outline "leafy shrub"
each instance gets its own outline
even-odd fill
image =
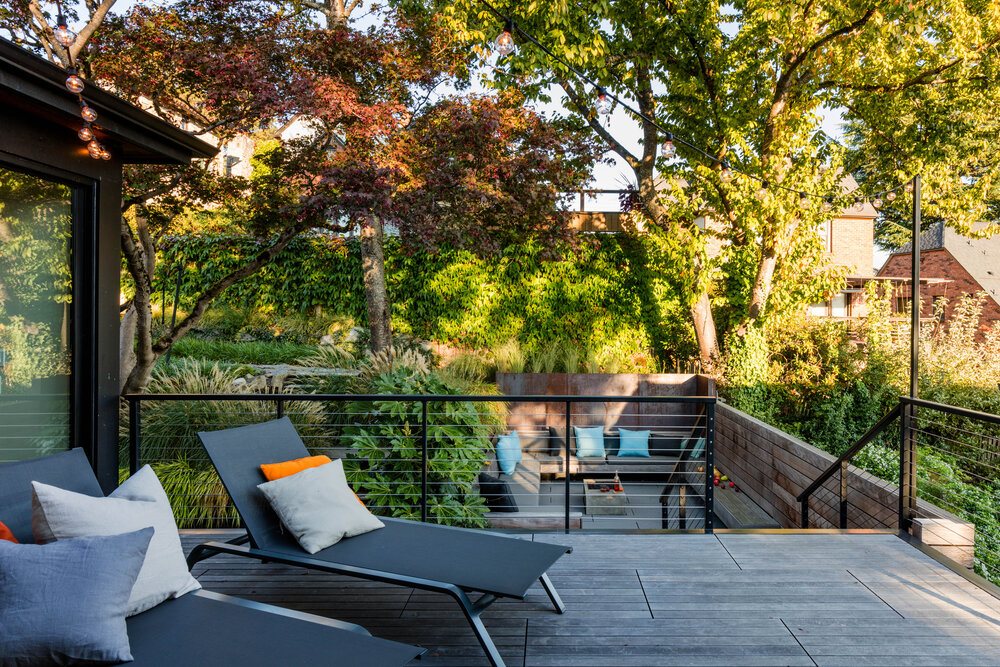
[[[173,345],[172,358],[183,357],[248,364],[292,364],[302,357],[315,353],[315,347],[299,343],[251,341],[237,342],[201,339],[188,334]]]
[[[351,446],[345,463],[348,479],[374,512],[389,516],[416,519],[421,516],[422,408],[420,402],[391,400],[388,396],[384,401],[348,403],[342,412],[353,416],[358,423],[345,429],[343,442]],[[436,523],[484,528],[486,507],[474,486],[492,448],[488,437],[498,432],[505,420],[505,415],[496,404],[461,401],[433,401],[428,404],[428,471],[428,518]],[[458,395],[462,390],[425,371],[398,363],[393,367],[367,379],[366,393],[393,395],[433,394]]]

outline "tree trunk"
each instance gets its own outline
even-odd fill
[[[120,371],[119,383],[120,393],[124,393],[126,382],[130,376],[136,364],[135,343],[135,337],[137,322],[137,317],[134,303],[129,305],[122,318],[120,325],[119,348],[120,361],[119,365]]]
[[[362,266],[370,332],[370,343],[372,352],[378,353],[390,347],[392,343],[392,338],[389,314],[389,304],[386,287],[383,241],[384,231],[382,222],[378,216],[370,216],[367,223],[361,230]]]
[[[748,313],[747,325],[755,323],[764,313],[771,288],[777,261],[777,253],[773,247],[765,247],[760,261],[752,289]]]
[[[704,370],[709,371],[713,366],[719,352],[717,334],[709,297],[707,291],[702,291],[699,298],[692,307],[691,311],[702,363]]]

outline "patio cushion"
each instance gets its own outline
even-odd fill
[[[642,431],[623,429],[618,429],[620,444],[617,455],[621,457],[635,457],[650,458],[649,446],[650,430],[640,430]]]
[[[518,512],[518,506],[510,491],[510,489],[507,483],[486,473],[480,473],[478,478],[480,495],[484,498],[486,505],[491,512]]]
[[[14,536],[12,532],[8,529],[6,525],[0,522],[0,540],[3,540],[15,543],[18,543],[18,541]]]
[[[322,455],[317,456],[310,456],[289,461],[260,465],[261,470],[267,480],[272,481],[295,474],[309,468],[326,464],[331,462],[330,456]]]
[[[514,471],[518,462],[522,460],[522,455],[518,432],[515,430],[510,433],[499,437],[496,444],[496,455],[499,468],[506,474],[512,474]]]
[[[573,428],[576,447],[576,455],[580,457],[604,457],[605,453],[603,433],[604,430],[602,426],[590,427],[587,428],[575,426]]]
[[[261,484],[257,486],[267,499],[272,508],[303,549],[309,553],[314,554],[339,542],[343,538],[356,536],[384,527],[383,523],[358,502],[354,493],[347,483],[341,459],[337,459],[328,464],[308,469],[291,476]]]
[[[98,498],[32,481],[32,524],[36,542],[42,544],[53,541],[84,536],[112,535],[152,526],[155,530],[144,562],[129,600],[128,616],[137,614],[166,600],[199,589],[200,585],[189,573],[169,501],[153,470],[147,465],[127,480],[107,498]]]
[[[0,665],[104,664],[132,660],[125,618],[130,594],[140,571],[155,529],[147,528],[119,535],[71,538],[46,545],[17,544],[0,540]]]

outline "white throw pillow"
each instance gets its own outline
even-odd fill
[[[142,566],[128,602],[128,617],[147,610],[172,597],[176,598],[201,587],[188,570],[175,521],[168,499],[155,473],[147,464],[107,497],[99,498],[73,492],[32,481],[32,527],[36,542],[42,544],[57,540],[86,536],[103,536],[130,532],[152,525],[154,532]]]
[[[336,459],[330,463],[307,469],[293,475],[258,485],[285,526],[308,553],[313,554],[335,544],[345,537],[351,537],[384,527],[383,523],[368,511],[359,501],[347,483],[341,459]]]

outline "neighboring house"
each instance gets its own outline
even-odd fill
[[[922,316],[930,318],[933,314],[933,302],[941,296],[950,300],[944,316],[946,321],[951,317],[956,299],[962,295],[984,292],[987,297],[979,325],[989,327],[1000,320],[1000,236],[986,239],[973,239],[963,236],[939,221],[920,235],[920,275],[929,282],[921,288]],[[907,244],[893,251],[878,273],[879,277],[894,278],[909,277],[911,270],[911,245]],[[910,289],[908,285],[901,287],[894,306],[898,313],[905,311],[911,299]]]
[[[832,265],[847,267],[851,272],[844,289],[827,300],[809,306],[810,314],[821,317],[850,318],[864,315],[864,285],[874,279],[875,270],[873,266],[874,242],[874,221],[878,211],[869,203],[865,202],[861,207],[851,206],[841,211],[839,215],[825,224],[818,230],[826,249],[826,256]],[[617,195],[621,190],[589,190],[579,193],[579,211],[571,218],[570,227],[585,232],[624,232],[621,213],[617,211],[594,212],[585,210],[585,195]],[[723,240],[713,236],[708,242],[709,256],[717,256],[721,251]],[[847,194],[859,187],[850,175],[841,181],[841,188]],[[696,221],[700,227],[713,226],[713,220],[702,217]]]

